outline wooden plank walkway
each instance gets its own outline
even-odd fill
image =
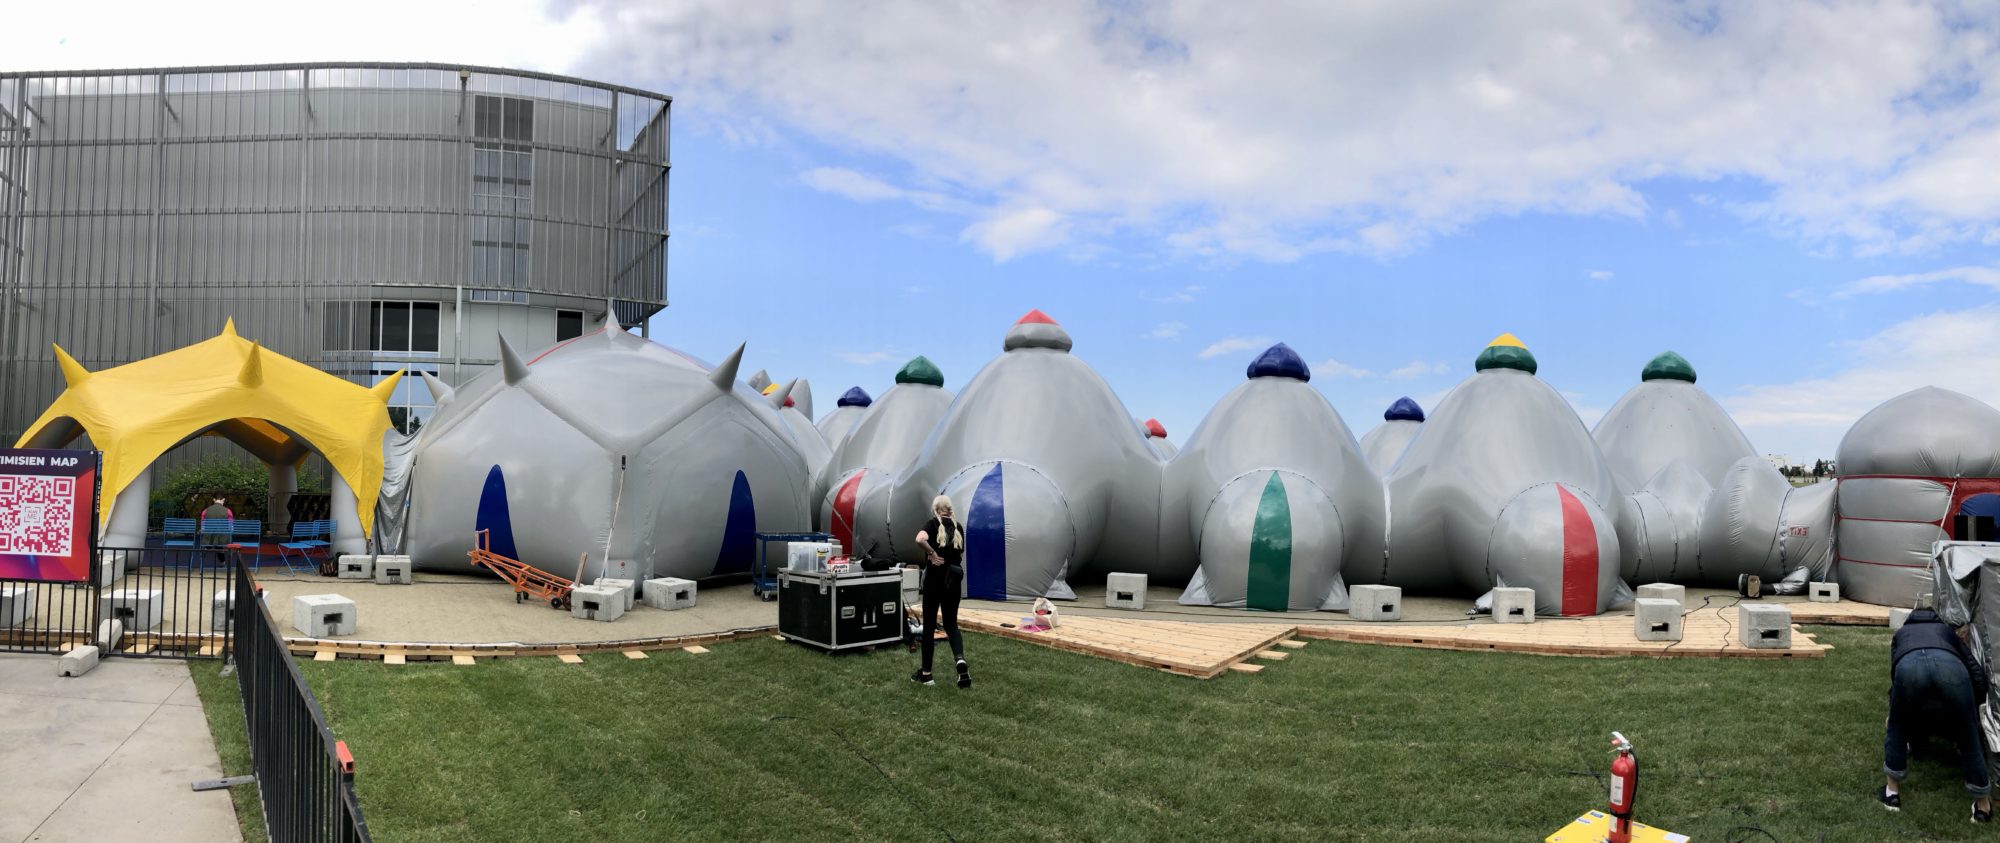
[[[1831,603],[1798,602],[1789,604],[1795,623],[1808,624],[1887,626],[1891,607],[1874,605],[1855,601],[1842,600]]]
[[[1431,625],[1396,623],[1370,624],[1359,623],[1303,626],[1297,631],[1300,638],[1334,640],[1433,649],[1506,652],[1581,657],[1727,658],[1781,659],[1821,658],[1832,646],[1820,644],[1794,624],[1790,649],[1746,649],[1736,640],[1736,607],[1732,605],[1694,610],[1683,618],[1683,640],[1678,642],[1642,642],[1635,638],[1633,617],[1629,614],[1567,619],[1545,619],[1529,624],[1497,624],[1484,621],[1457,625]]]
[[[1297,627],[1289,624],[1187,622],[1065,615],[1055,629],[1028,633],[1016,627],[1020,614],[987,610],[961,609],[960,622],[963,628],[1198,678],[1210,678],[1292,636]]]

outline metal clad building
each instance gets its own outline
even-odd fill
[[[630,88],[525,71],[429,64],[300,64],[289,65],[0,74],[0,433],[10,445],[63,388],[50,344],[59,344],[91,370],[129,362],[214,336],[233,317],[240,335],[365,385],[399,368],[412,369],[391,410],[405,428],[430,414],[430,398],[414,371],[429,371],[456,385],[498,361],[497,332],[524,351],[596,329],[609,305],[631,326],[665,306],[670,97]]]

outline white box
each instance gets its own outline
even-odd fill
[[[624,614],[624,596],[618,589],[603,586],[579,585],[571,591],[571,617],[606,622],[615,621]]]
[[[123,620],[128,631],[150,630],[159,626],[163,618],[163,592],[158,589],[124,589],[101,594],[99,601],[99,618],[117,618]]]
[[[375,558],[373,579],[378,584],[412,584],[414,580],[414,571],[409,555],[383,555]]]
[[[914,567],[903,567],[902,572],[902,584],[901,589],[905,594],[915,593],[921,590],[922,569]]]
[[[375,558],[371,556],[361,555],[340,555],[337,561],[337,578],[347,580],[368,580],[374,577]]]
[[[1682,607],[1685,612],[1685,586],[1679,584],[1663,583],[1650,583],[1638,586],[1635,592],[1635,599],[1664,599],[1671,600]]]
[[[353,601],[338,594],[299,595],[293,599],[293,628],[309,637],[322,638],[355,634],[358,624],[358,615]]]
[[[233,612],[233,588],[226,588],[216,591],[211,600],[212,630],[221,631],[227,630],[231,622],[230,617]]]
[[[631,579],[599,577],[593,584],[597,585],[612,588],[621,592],[624,602],[624,611],[630,611],[636,606],[637,590],[635,581]]]
[[[71,649],[62,655],[58,662],[58,675],[65,677],[81,676],[96,667],[100,658],[100,649],[94,645],[85,645]]]
[[[1107,579],[1105,602],[1106,608],[1122,608],[1140,610],[1145,608],[1146,592],[1148,585],[1148,578],[1146,574],[1123,573],[1109,573]]]
[[[1661,598],[1637,598],[1634,603],[1635,635],[1639,641],[1680,641],[1683,637],[1683,606],[1682,602]]]
[[[1400,620],[1401,587],[1381,585],[1355,585],[1349,587],[1349,615],[1354,620],[1381,622]]]
[[[23,624],[33,616],[36,593],[34,586],[24,585],[0,586],[0,628],[9,628]]]
[[[1913,610],[1906,608],[1892,608],[1889,615],[1889,627],[1892,633],[1899,630],[1902,627]]]
[[[676,610],[694,607],[697,603],[697,587],[695,581],[679,578],[657,578],[644,581],[643,600],[650,607],[665,610]]]
[[[1838,582],[1809,582],[1808,587],[1808,597],[1810,602],[1833,603],[1840,601],[1840,588]]]
[[[789,542],[787,546],[787,568],[798,571],[815,572],[824,570],[827,561],[837,552],[833,543],[827,542]]]
[[[1529,588],[1500,587],[1492,589],[1492,610],[1493,618],[1496,623],[1533,623],[1536,618],[1534,589]]]
[[[1791,614],[1788,606],[1772,603],[1740,603],[1737,624],[1739,643],[1747,649],[1789,649],[1791,645]]]
[[[128,551],[118,550],[100,550],[100,563],[96,571],[99,586],[110,586],[126,575],[128,567]]]

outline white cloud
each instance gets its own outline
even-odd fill
[[[897,355],[892,352],[884,350],[861,352],[844,351],[835,353],[838,358],[850,364],[860,366],[873,365],[897,359]]]
[[[1872,276],[1856,280],[1843,286],[1833,294],[1833,298],[1847,298],[1858,295],[1887,292],[1909,288],[1926,286],[1941,282],[1957,282],[2000,289],[2000,268],[1984,266],[1960,266],[1920,273]]]
[[[1608,409],[1587,403],[1588,399],[1580,393],[1564,391],[1559,394],[1570,404],[1586,428],[1594,427]]]
[[[868,202],[903,198],[908,195],[906,191],[888,184],[876,178],[846,168],[818,167],[801,173],[799,177],[801,182],[815,189],[857,201]]]
[[[1157,296],[1145,296],[1151,301],[1164,304],[1182,304],[1196,302],[1196,295],[1204,289],[1202,285],[1187,285],[1179,289]]]
[[[1171,340],[1178,339],[1182,334],[1187,326],[1183,323],[1178,321],[1170,321],[1161,323],[1145,335],[1149,339]]]
[[[1840,438],[1861,415],[1888,399],[1921,386],[1934,385],[1958,391],[1990,403],[2000,403],[2000,347],[1993,342],[1993,325],[2000,324],[2000,304],[1918,316],[1893,325],[1865,339],[1836,346],[1835,355],[1847,365],[1831,374],[1784,383],[1747,386],[1722,399],[1733,417],[1762,449],[1806,459],[1832,456]]]
[[[905,171],[922,192],[878,179],[882,187],[949,198],[966,206],[966,242],[999,258],[1127,233],[1153,238],[1173,251],[1284,261],[1322,250],[1394,255],[1489,216],[1527,213],[1673,219],[1638,192],[1656,178],[1741,183],[1755,199],[1711,198],[1711,210],[1731,212],[1806,241],[1865,252],[1920,249],[1995,236],[2000,217],[2000,99],[1983,93],[2000,72],[2000,7],[1941,3],[1831,3],[1797,0],[1692,7],[1632,0],[1575,0],[1544,4],[1300,4],[1246,14],[1226,0],[1103,5],[1027,0],[998,15],[982,4],[745,4],[723,0],[584,0],[560,5],[564,29],[554,59],[578,73],[649,84],[677,95],[677,116],[750,138],[766,126]],[[426,40],[422,55],[451,50],[455,42],[427,43],[433,32],[456,33],[463,25],[393,28]],[[165,28],[159,42],[242,15],[219,14]],[[501,37],[516,53],[540,45],[537,38]],[[602,35],[577,50],[572,32]]]
[[[1233,337],[1218,341],[1208,346],[1198,353],[1199,359],[1211,359],[1219,356],[1246,351],[1260,351],[1271,345],[1273,340],[1267,337]]]
[[[1374,373],[1367,369],[1352,366],[1333,359],[1329,359],[1309,366],[1311,373],[1315,376],[1323,378],[1367,378],[1372,377]]]
[[[1385,375],[1391,379],[1412,379],[1428,375],[1449,373],[1451,366],[1443,361],[1432,361],[1414,360],[1408,364],[1390,371]]]
[[[1592,280],[1599,281],[1606,281],[1610,280],[1615,276],[1611,270],[1595,269],[1586,272],[1586,276]]]

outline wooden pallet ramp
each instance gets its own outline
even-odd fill
[[[962,609],[959,620],[964,628],[1187,676],[1211,678],[1291,637],[1296,627],[1286,624],[1240,623],[1211,623],[1065,615],[1057,628],[1029,633],[1015,626],[1020,616],[992,610]],[[1283,652],[1270,651],[1282,658]]]

